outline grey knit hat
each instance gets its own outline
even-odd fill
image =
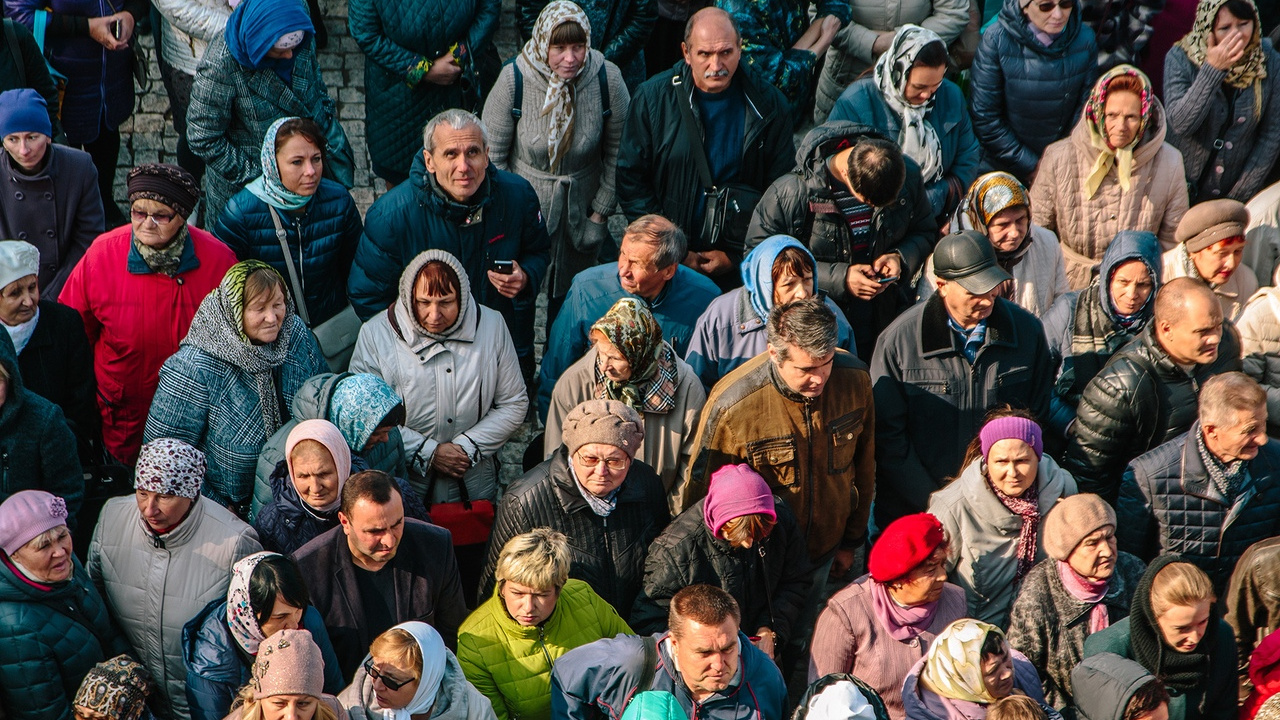
[[[1082,493],[1059,500],[1045,517],[1043,540],[1046,553],[1056,560],[1065,561],[1085,537],[1103,527],[1109,525],[1114,527],[1117,521],[1115,513],[1111,506],[1097,495],[1088,493]]]
[[[638,447],[644,437],[643,421],[636,411],[620,401],[605,399],[591,399],[580,404],[570,411],[563,423],[562,440],[571,456],[583,445],[594,443],[606,444],[622,449],[629,457],[634,458]]]

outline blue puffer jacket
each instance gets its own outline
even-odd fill
[[[349,192],[338,182],[323,178],[311,201],[297,214],[277,211],[286,233],[295,268],[299,274],[312,327],[337,315],[347,304],[346,281],[363,227],[357,207]],[[290,278],[268,206],[247,190],[242,190],[230,199],[210,231],[235,252],[238,260],[257,259],[269,263],[287,282]]]
[[[74,559],[74,573],[71,580],[46,589],[19,578],[6,556],[0,565],[0,705],[8,720],[72,720],[71,702],[87,672],[97,663],[129,650],[127,643],[112,625],[105,603],[78,559]]]
[[[1013,174],[1026,184],[1046,147],[1053,142],[1067,136],[1079,117],[1097,76],[1098,48],[1093,31],[1081,22],[1079,10],[1072,12],[1065,31],[1047,48],[1034,37],[1018,0],[1005,0],[998,18],[984,33],[971,68],[971,110],[974,130],[982,149],[984,170],[1003,170]]]
[[[254,658],[245,654],[235,642],[227,625],[227,603],[225,599],[215,599],[184,626],[182,644],[183,661],[187,669],[187,691],[191,720],[221,720],[228,715],[235,696],[250,680]],[[313,606],[308,606],[303,615],[302,628],[310,632],[321,652],[324,663],[324,692],[335,696],[345,686],[336,655],[320,614]]]

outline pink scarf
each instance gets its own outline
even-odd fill
[[[1058,573],[1064,587],[1071,596],[1080,601],[1091,604],[1089,633],[1092,634],[1109,627],[1109,613],[1105,605],[1102,601],[1107,593],[1109,584],[1107,580],[1092,581],[1078,574],[1067,562],[1057,561]]]
[[[1006,509],[1020,517],[1021,521],[1019,540],[1016,549],[1017,566],[1014,582],[1020,582],[1034,565],[1037,549],[1037,533],[1041,518],[1038,503],[1038,479],[1019,497],[1008,496],[995,487],[989,477],[984,477],[987,486]]]
[[[868,578],[871,591],[873,612],[880,623],[889,633],[892,638],[900,642],[907,642],[917,637],[928,629],[931,625],[939,603],[935,601],[912,607],[904,607],[893,600],[885,585]]]

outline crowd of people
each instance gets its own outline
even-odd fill
[[[321,71],[328,38],[320,5],[291,0],[5,0],[0,63],[0,701],[2,720],[1274,720],[1280,709],[1280,441],[1280,226],[1280,14],[1251,0],[714,0],[516,0],[517,54],[498,55],[499,0],[350,0],[346,22],[364,61],[365,144],[349,140]],[[175,131],[177,164],[139,163],[113,195],[121,133],[149,59],[136,48],[151,33]],[[389,189],[363,215],[350,193],[367,145],[371,172]]]

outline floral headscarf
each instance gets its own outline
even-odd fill
[[[293,117],[285,117],[277,120],[267,129],[260,151],[260,161],[262,169],[262,175],[250,182],[245,188],[253,195],[275,209],[282,211],[292,211],[301,209],[311,200],[313,196],[300,195],[288,189],[283,183],[278,164],[275,146],[278,133],[284,123],[299,118]]]
[[[1245,0],[1254,10],[1253,34],[1245,48],[1243,57],[1226,72],[1223,82],[1237,89],[1253,88],[1255,99],[1255,113],[1260,113],[1263,105],[1261,98],[1261,81],[1267,77],[1264,54],[1261,47],[1261,32],[1257,7],[1253,0]],[[1196,17],[1191,31],[1179,41],[1178,45],[1195,65],[1202,66],[1207,59],[1208,43],[1219,12],[1228,0],[1203,0],[1197,6]]]
[[[1134,150],[1142,141],[1151,113],[1154,96],[1149,78],[1140,70],[1131,65],[1122,64],[1104,73],[1096,83],[1086,104],[1085,114],[1092,147],[1100,151],[1089,175],[1086,179],[1086,198],[1092,198],[1113,166],[1116,167],[1117,179],[1122,189],[1127,192],[1131,187],[1131,176]],[[1125,75],[1134,76],[1140,80],[1142,88],[1140,95],[1141,122],[1133,141],[1124,148],[1111,148],[1108,143],[1105,128],[1105,109],[1109,86],[1114,79]]]
[[[589,48],[591,29],[587,15],[580,6],[568,0],[554,0],[543,8],[533,28],[532,37],[524,46],[521,55],[531,68],[546,79],[548,86],[541,110],[541,115],[550,117],[547,141],[549,160],[549,170],[553,173],[558,171],[562,159],[570,144],[574,125],[574,114],[573,79],[562,79],[549,65],[548,56],[551,36],[555,29],[564,23],[573,22],[581,26],[587,37],[587,44]],[[586,65],[585,61],[578,71],[579,76]]]
[[[1004,633],[996,626],[976,620],[967,618],[953,622],[936,637],[929,649],[924,667],[919,676],[920,683],[927,689],[944,698],[988,705],[996,701],[986,686],[981,666],[981,650],[989,634],[995,633],[1004,641]]]
[[[926,119],[935,104],[936,94],[921,106],[907,104],[905,93],[913,63],[923,48],[933,42],[944,42],[934,31],[917,25],[905,24],[898,29],[888,50],[881,54],[874,67],[875,82],[887,104],[902,120],[901,130],[897,139],[904,153],[920,165],[924,181],[929,182],[941,178],[944,172],[940,141],[934,128]]]
[[[261,561],[271,556],[279,556],[279,553],[261,551],[245,557],[234,564],[227,597],[227,624],[232,636],[241,649],[250,655],[256,655],[260,644],[265,638],[251,605],[249,590],[250,581],[254,570]]]
[[[971,186],[966,196],[961,202],[957,215],[960,219],[961,229],[973,229],[985,233],[988,226],[994,217],[1005,210],[1016,207],[1030,207],[1030,198],[1027,190],[1017,178],[1006,172],[989,172],[977,178]]]
[[[146,699],[154,688],[150,675],[142,665],[125,655],[120,655],[95,665],[86,674],[73,700],[73,705],[104,715],[113,720],[136,720],[141,717],[146,709]]]
[[[599,359],[595,370],[597,398],[621,401],[640,413],[650,412],[666,413],[674,409],[678,376],[674,352],[668,343],[664,342],[661,328],[647,307],[636,298],[622,298],[592,327],[591,331],[600,333],[623,354],[632,369],[629,381],[619,383],[611,380],[602,372]]]

